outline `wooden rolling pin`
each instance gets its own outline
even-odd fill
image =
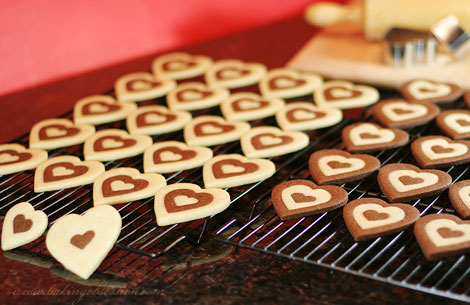
[[[364,0],[363,5],[342,6],[337,4],[326,2],[322,2],[314,4],[307,8],[305,15],[308,22],[313,25],[322,27],[336,24],[344,22],[353,22],[360,23],[362,22],[366,39],[373,41],[382,40],[387,31],[393,27],[417,30],[429,30],[432,25],[442,18],[449,14],[455,15],[458,19],[461,26],[465,31],[470,32],[470,0]]]

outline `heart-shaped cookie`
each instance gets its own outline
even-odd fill
[[[3,251],[5,251],[19,247],[28,243],[40,237],[46,230],[48,222],[48,217],[44,212],[35,210],[33,206],[27,202],[22,202],[15,205],[7,211],[3,222],[1,246]]]
[[[327,211],[333,210],[342,206],[348,201],[348,193],[342,188],[335,186],[319,186],[308,180],[298,180],[292,180],[281,183],[274,187],[272,191],[272,202],[277,214],[281,220],[286,220],[321,213]]]
[[[192,55],[181,52],[175,52],[162,55],[156,58],[152,64],[152,70],[158,79],[166,80],[167,79],[180,80],[195,77],[203,74],[213,63],[212,59],[206,56],[198,55]]]
[[[135,156],[141,154],[154,143],[151,137],[146,135],[129,135],[126,131],[118,129],[105,129],[99,131],[87,140],[84,145],[84,152],[85,160],[110,161]]]
[[[260,81],[259,88],[262,95],[267,98],[290,98],[309,95],[312,94],[315,89],[322,85],[323,81],[322,77],[314,73],[300,72],[292,69],[284,68],[270,70]]]
[[[105,205],[94,207],[88,210],[83,215],[71,214],[61,217],[52,225],[47,234],[46,239],[46,246],[51,255],[67,269],[84,279],[88,279],[91,275],[99,266],[112,248],[120,233],[122,223],[121,217],[114,207]]]
[[[223,115],[228,121],[248,121],[260,119],[274,115],[276,111],[283,107],[285,103],[282,99],[272,99],[264,98],[257,94],[252,92],[239,92],[233,94],[228,98],[223,101],[220,105],[220,108]]]
[[[117,79],[115,85],[115,92],[119,101],[127,102],[132,101],[137,102],[161,97],[167,94],[168,92],[176,87],[176,82],[173,80],[158,80],[153,74],[144,72],[138,72],[134,73],[128,74]]]
[[[380,169],[377,178],[380,188],[385,196],[392,202],[403,201],[408,201],[434,195],[440,193],[449,187],[452,182],[452,177],[448,174],[439,170],[422,170],[417,167],[410,164],[398,163],[391,164],[388,164]]]
[[[369,239],[398,232],[412,225],[419,217],[419,210],[410,205],[398,203],[390,204],[376,198],[362,198],[349,202],[343,209],[343,217],[348,229],[355,240],[360,241]]]
[[[178,183],[164,187],[156,193],[154,208],[158,225],[163,226],[180,223],[202,218],[219,213],[226,209],[230,205],[231,199],[229,193],[224,190],[214,188],[208,189],[201,189],[198,185],[187,183]]]
[[[166,185],[166,180],[162,175],[150,173],[146,174],[141,174],[136,168],[124,167],[122,168],[117,168],[104,172],[95,179],[93,186],[93,201],[95,206],[109,204],[109,205],[129,202],[146,198],[153,196],[161,188]]]
[[[186,143],[191,146],[211,146],[230,142],[238,140],[242,135],[244,133],[250,129],[250,124],[245,122],[231,122],[225,121],[222,117],[207,115],[202,116],[198,116],[188,123],[184,128],[184,138]]]
[[[257,182],[271,177],[275,172],[275,167],[274,163],[268,160],[260,159],[250,159],[238,154],[228,154],[214,157],[206,162],[203,167],[203,177],[205,188],[225,188],[238,186]]]
[[[48,156],[48,152],[40,149],[27,149],[23,146],[19,144],[11,143],[13,144],[0,144],[0,175],[5,175],[22,171],[33,169],[37,167],[43,161],[47,160]]]
[[[148,173],[152,172],[157,173],[170,173],[194,168],[203,166],[203,164],[213,156],[212,150],[206,147],[198,146],[188,146],[184,143],[173,141],[163,141],[165,142],[160,142],[153,145],[146,150],[144,154],[144,172]]]
[[[342,131],[342,141],[348,151],[353,152],[370,152],[399,147],[407,144],[409,137],[408,133],[399,129],[389,128],[383,128],[377,124],[373,123],[365,123],[361,122],[346,126]]]
[[[76,125],[70,120],[61,118],[45,119],[37,123],[31,128],[29,143],[31,148],[52,149],[70,146],[82,143],[95,132],[95,127],[91,125]]]
[[[89,124],[96,125],[123,120],[133,111],[138,108],[135,103],[127,102],[118,102],[112,97],[108,95],[93,95],[81,99],[75,103],[73,116],[75,124]]]
[[[230,91],[224,88],[209,88],[204,83],[198,82],[188,82],[179,85],[168,93],[167,98],[167,104],[170,109],[175,110],[185,110],[190,111],[203,109],[213,107],[218,105],[225,99],[229,97]]]
[[[229,59],[227,60],[222,60],[215,62],[213,66],[206,71],[205,76],[205,80],[209,87],[214,88],[238,88],[255,84],[265,75],[267,70],[265,65],[258,63],[246,63],[239,60]]]
[[[470,252],[470,221],[463,221],[454,215],[442,213],[444,214],[432,214],[424,216],[417,220],[414,227],[414,234],[425,256],[429,260],[434,260],[449,256]]]
[[[43,192],[57,190],[79,186],[93,183],[96,178],[106,170],[102,163],[95,161],[81,161],[78,157],[72,156],[57,156],[41,163],[37,166],[34,177],[34,192]]]
[[[245,156],[249,158],[267,158],[286,154],[301,150],[309,144],[309,137],[305,133],[296,131],[282,131],[278,128],[269,126],[259,126],[252,129],[243,134],[240,140],[242,150]]]
[[[330,184],[341,184],[362,179],[370,175],[379,169],[380,165],[380,161],[375,157],[363,154],[351,154],[345,151],[334,149],[315,151],[309,158],[309,169],[312,177],[319,185]]]
[[[378,90],[372,87],[363,85],[357,85],[347,81],[337,81],[328,81],[314,91],[314,101],[317,106],[322,107],[332,107],[342,109],[347,109],[364,107],[376,103],[380,98]]]
[[[285,131],[290,131],[313,130],[332,126],[342,121],[343,115],[341,110],[334,108],[323,108],[315,107],[312,103],[306,102],[294,102],[285,105],[285,106],[276,112],[276,120],[278,125]]]
[[[451,185],[449,189],[449,198],[453,206],[461,216],[465,219],[470,219],[470,180],[464,180],[458,182]]]
[[[167,133],[183,129],[183,127],[193,118],[189,112],[183,111],[170,110],[164,106],[156,105],[151,105],[140,107],[129,115],[126,120],[126,124],[130,134],[138,134],[155,135]]]
[[[374,119],[386,127],[392,128],[408,128],[426,124],[436,117],[440,112],[440,108],[433,104],[429,104],[409,103],[400,99],[392,99],[388,100],[384,100],[373,106],[372,110]]]
[[[431,168],[448,167],[452,165],[461,164],[470,162],[470,141],[455,141],[443,136],[424,136],[426,137],[421,137],[412,142],[411,147],[411,151],[414,157],[423,168]]]
[[[400,88],[400,90],[405,99],[411,102],[430,103],[441,103],[452,102],[459,98],[463,93],[463,91],[461,87],[455,84],[449,83],[437,82],[429,80],[421,79],[417,79],[404,83]]]
[[[442,131],[453,139],[455,140],[464,139],[470,139],[470,111],[464,110],[449,110],[441,113],[436,119],[436,123],[441,130]]]

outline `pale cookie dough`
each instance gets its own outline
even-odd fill
[[[21,246],[33,241],[42,235],[46,230],[48,222],[48,217],[43,211],[35,211],[33,206],[27,202],[21,202],[10,208],[6,214],[3,222],[1,246],[3,251],[10,250]]]
[[[153,99],[164,96],[171,90],[176,87],[176,82],[173,80],[159,80],[152,74],[144,72],[137,72],[135,73],[127,74],[117,79],[115,85],[115,92],[119,101],[128,102],[136,102]]]
[[[46,246],[51,255],[67,269],[84,279],[88,279],[91,275],[99,266],[112,248],[119,236],[122,224],[121,217],[114,207],[105,205],[94,207],[88,210],[83,215],[71,214],[61,217],[52,225],[47,234],[46,239]]]
[[[264,98],[257,94],[252,92],[236,92],[226,99],[220,104],[220,108],[223,115],[228,121],[247,121],[256,120],[271,116],[275,114],[280,109],[286,104],[283,99],[272,99]]]
[[[400,90],[405,99],[411,102],[432,103],[444,103],[451,102],[459,98],[463,94],[463,90],[458,85],[450,83],[443,83],[422,79],[417,79],[404,83],[400,88]]]
[[[166,180],[162,175],[150,173],[148,174],[142,174],[135,168],[124,167],[110,170],[103,173],[96,178],[93,185],[93,201],[95,206],[109,204],[109,205],[129,202],[146,198],[153,196],[161,188],[166,185]]]
[[[275,172],[275,164],[269,160],[259,159],[250,159],[238,154],[230,154],[226,155],[220,155],[213,158],[206,162],[203,167],[203,177],[205,188],[225,188],[238,186],[257,182],[271,177]]]
[[[184,143],[175,141],[165,141],[154,144],[145,150],[144,155],[144,173],[168,173],[200,167],[213,156],[212,150],[206,147],[198,146],[188,146]]]
[[[159,105],[141,106],[127,117],[126,124],[130,134],[139,134],[154,135],[163,134],[183,129],[183,128],[192,118],[191,113],[184,111],[175,111]]]
[[[265,65],[258,63],[246,63],[242,61],[233,59],[229,59],[225,60],[220,60],[214,63],[212,67],[208,69],[205,75],[205,80],[209,87],[216,88],[238,88],[256,84],[266,73],[267,69]]]
[[[174,89],[168,93],[166,99],[168,107],[173,110],[185,110],[190,111],[203,109],[217,106],[225,99],[229,97],[230,93],[229,89],[219,88],[209,88],[204,83],[198,82],[187,82],[179,85]]]
[[[267,158],[286,154],[298,151],[306,147],[309,143],[309,137],[305,133],[296,131],[282,131],[278,128],[269,126],[262,126],[258,127],[255,127],[243,134],[240,140],[242,150],[245,156],[249,158]]]
[[[199,76],[205,73],[211,66],[213,62],[212,59],[206,56],[198,55],[192,55],[181,52],[175,52],[162,55],[155,59],[152,64],[152,70],[158,79],[167,80],[167,79],[180,80]]]
[[[208,115],[204,115],[195,118],[184,127],[184,139],[187,144],[193,146],[211,146],[231,142],[240,139],[241,135],[251,128],[249,123],[243,122],[230,122],[226,121],[221,117]]]
[[[125,119],[129,114],[137,108],[136,103],[126,102],[118,102],[112,97],[108,95],[93,95],[81,99],[75,103],[73,116],[75,124],[85,124],[98,125],[117,121]]]
[[[70,120],[61,118],[45,119],[37,123],[31,128],[29,142],[31,148],[52,149],[70,146],[82,143],[88,138],[95,133],[95,127],[91,125],[76,125]]]
[[[208,189],[201,189],[198,185],[187,183],[178,183],[164,187],[156,193],[154,208],[158,226],[165,226],[177,223],[180,223],[202,218],[219,213],[229,207],[231,200],[229,193],[224,190],[214,188]]]
[[[0,144],[0,175],[5,175],[9,174],[28,170],[36,168],[43,161],[47,160],[48,156],[47,151],[39,149],[27,149],[23,146],[19,144],[11,143],[13,144]]]
[[[284,68],[277,68],[269,71],[260,81],[259,88],[262,95],[267,98],[292,98],[302,96],[311,95],[314,91],[316,89],[322,85],[323,81],[322,77],[317,74],[308,72],[300,72],[292,69]]]
[[[308,102],[295,102],[287,104],[276,112],[276,120],[278,125],[285,131],[292,131],[313,130],[332,126],[342,121],[343,115],[341,110],[334,108],[319,108]]]
[[[129,135],[126,131],[118,129],[105,129],[98,132],[87,140],[84,145],[84,152],[85,160],[107,161],[121,159],[134,156],[141,154],[154,143],[151,137],[146,135]]]
[[[34,180],[34,192],[41,192],[57,190],[79,186],[93,183],[97,176],[98,176],[106,170],[102,163],[95,161],[81,161],[78,157],[72,156],[58,156],[50,159],[39,164],[35,171]]]
[[[315,104],[320,107],[332,107],[341,109],[360,108],[376,103],[380,98],[378,90],[370,86],[362,85],[357,85],[347,81],[338,81],[327,81],[322,86],[315,90],[314,97]]]

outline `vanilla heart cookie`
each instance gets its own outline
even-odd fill
[[[267,98],[291,98],[309,95],[313,93],[315,89],[316,89],[322,85],[323,81],[322,77],[314,73],[300,72],[292,69],[284,68],[277,68],[269,71],[260,81],[259,88],[262,95]]]
[[[453,206],[461,216],[465,219],[470,219],[470,180],[464,180],[458,182],[451,185],[449,189],[449,198]]]
[[[260,159],[250,159],[238,154],[230,154],[226,155],[221,155],[214,157],[206,162],[203,167],[203,177],[205,188],[225,188],[238,186],[257,182],[271,177],[275,172],[275,167],[274,163],[268,160]]]
[[[309,137],[305,133],[296,131],[282,131],[278,128],[269,126],[260,126],[252,129],[243,134],[240,140],[241,147],[244,155],[250,158],[267,158],[286,154],[301,150],[309,144]]]
[[[224,88],[209,88],[204,83],[198,82],[188,82],[179,85],[174,89],[169,92],[166,99],[168,107],[173,110],[185,110],[190,111],[203,109],[213,107],[218,105],[225,99],[229,97],[230,91]]]
[[[260,119],[274,115],[277,111],[283,107],[286,103],[281,99],[272,99],[264,98],[257,94],[252,92],[240,92],[232,94],[229,98],[227,98],[220,104],[220,108],[223,115],[228,121],[248,121]]]
[[[37,123],[31,128],[29,143],[31,148],[52,149],[70,146],[82,143],[95,132],[95,126],[83,124],[79,125],[75,125],[71,120],[61,118],[45,119]]]
[[[357,85],[347,81],[341,81],[328,81],[314,91],[314,101],[317,106],[322,107],[332,107],[342,109],[358,108],[368,106],[377,102],[380,96],[378,90],[372,87],[364,85]]]
[[[164,106],[156,105],[150,105],[137,108],[134,112],[130,113],[126,120],[126,125],[130,134],[138,134],[155,135],[167,133],[183,129],[183,127],[193,118],[189,112],[183,111],[170,110]]]
[[[27,149],[23,146],[19,144],[11,143],[13,144],[0,144],[0,175],[5,175],[22,171],[33,169],[37,167],[43,161],[47,160],[48,156],[48,152],[40,149]]]
[[[405,99],[411,102],[422,103],[443,103],[452,102],[459,98],[463,93],[463,91],[461,87],[455,84],[449,83],[435,82],[430,80],[420,79],[409,81],[400,86],[400,90]]]
[[[215,62],[213,66],[209,68],[205,74],[205,80],[209,87],[214,88],[238,88],[255,84],[266,74],[267,69],[265,65],[258,63],[246,63],[239,60],[229,59],[227,60],[220,60]]]
[[[213,62],[210,57],[199,55],[192,55],[181,52],[175,52],[162,55],[155,59],[152,64],[152,70],[158,79],[166,80],[168,79],[179,80],[196,77],[204,74]]]
[[[158,80],[153,74],[144,72],[138,72],[134,73],[128,74],[117,79],[115,85],[115,92],[118,100],[125,102],[133,101],[136,102],[157,98],[166,95],[168,92],[176,87],[176,82],[173,80]]]
[[[150,173],[142,174],[135,168],[125,167],[109,170],[103,173],[96,178],[93,185],[93,201],[95,206],[108,204],[109,205],[130,202],[154,196],[157,191],[166,185],[166,180],[162,175]]]
[[[389,100],[384,100],[373,106],[372,110],[374,119],[384,126],[391,128],[408,128],[426,124],[436,117],[440,112],[440,108],[433,104],[410,103],[400,99],[391,99]]]
[[[113,97],[106,95],[93,95],[81,99],[75,103],[73,115],[75,124],[87,124],[96,125],[113,122],[125,119],[129,114],[137,108],[136,103],[126,102],[117,102]]]
[[[164,187],[156,193],[154,202],[154,209],[158,226],[163,226],[195,220],[219,213],[229,207],[231,200],[229,193],[227,191],[215,188],[206,189],[202,189],[197,185],[189,183],[179,183],[170,185]]]
[[[42,235],[46,230],[48,222],[48,217],[43,211],[35,211],[33,206],[27,202],[22,202],[15,205],[7,211],[3,222],[1,246],[3,251],[10,250],[21,246],[33,241]]]
[[[419,210],[410,205],[398,203],[392,204],[387,203],[382,200],[375,198],[362,198],[349,202],[343,209],[343,217],[348,229],[355,241],[361,241],[381,236],[395,233],[401,231],[410,226],[417,221],[420,215]]]
[[[303,180],[297,179],[284,182],[274,187],[272,191],[272,202],[277,214],[281,220],[285,220],[307,216],[316,214],[336,209],[346,204],[348,197],[347,191],[337,186],[319,186],[308,180]]]
[[[342,131],[342,141],[348,151],[353,152],[369,152],[376,151],[404,146],[409,141],[409,134],[402,130],[391,128],[383,128],[377,124],[360,122],[346,126]]]
[[[422,170],[417,167],[410,164],[398,163],[388,164],[380,169],[377,178],[382,193],[392,202],[403,201],[408,201],[434,195],[440,193],[449,187],[452,182],[451,176],[445,172],[438,170]]]
[[[290,131],[313,130],[332,126],[342,121],[343,115],[341,110],[334,108],[319,108],[308,102],[294,102],[286,105],[276,112],[276,120],[278,125],[285,131]]]
[[[157,173],[168,173],[200,167],[208,160],[212,158],[213,154],[212,150],[206,147],[198,146],[188,146],[184,143],[173,141],[163,141],[155,144],[145,150],[144,155],[144,172],[148,173],[152,172]]]
[[[414,157],[423,168],[432,168],[447,167],[454,165],[466,163],[470,162],[470,141],[455,141],[443,136],[424,136],[426,137],[421,137],[412,142],[411,147],[411,151]]]
[[[432,214],[421,217],[415,224],[414,229],[415,236],[425,256],[429,260],[434,260],[443,258],[447,256],[462,254],[470,251],[470,221],[463,221],[454,215],[442,213],[444,214]]]
[[[151,137],[146,135],[129,135],[126,131],[118,129],[105,129],[100,131],[99,131],[87,140],[84,145],[84,152],[85,160],[110,161],[135,156],[141,154],[154,143]]]
[[[120,233],[122,223],[120,215],[113,206],[102,205],[94,207],[88,210],[83,215],[73,214],[66,215],[58,219],[50,228],[46,237],[46,246],[51,255],[67,269],[84,279],[88,279],[91,275],[99,266],[112,248]]]
[[[57,190],[79,186],[93,183],[96,178],[106,170],[102,163],[95,161],[81,161],[78,157],[72,156],[57,156],[41,163],[37,166],[34,177],[34,192],[43,192]]]
[[[363,154],[351,154],[345,151],[334,149],[315,151],[309,158],[309,169],[312,177],[319,185],[330,184],[341,184],[362,179],[370,175],[379,169],[380,165],[380,161],[375,157]]]
[[[470,139],[470,111],[464,110],[449,110],[441,113],[436,119],[436,123],[440,129],[442,131],[453,139],[455,140],[464,139]]]
[[[187,144],[193,146],[211,146],[230,142],[238,140],[243,134],[251,128],[249,123],[243,122],[227,122],[222,117],[207,115],[194,118],[184,128],[184,139]]]

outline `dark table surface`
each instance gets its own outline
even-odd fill
[[[162,260],[163,267],[172,266],[173,270],[163,273],[150,283],[129,283],[126,289],[111,289],[102,284],[94,282],[83,285],[76,281],[67,280],[42,267],[18,261],[23,260],[3,252],[0,256],[0,273],[3,279],[0,291],[0,304],[135,304],[252,304],[256,303],[271,304],[454,304],[459,302],[410,290],[316,266],[226,245],[209,239],[204,247],[210,247],[211,251],[201,249],[185,256]],[[147,71],[156,53],[148,56],[114,66],[106,67],[81,75],[49,83],[0,98],[0,143],[7,142],[28,131],[35,122],[47,118],[58,116],[70,110],[77,99],[88,95],[106,92],[112,88],[115,79],[123,74],[136,71]],[[234,58],[265,63],[269,68],[283,66],[316,31],[300,18],[289,20],[182,49],[191,53],[209,55],[215,59]],[[206,253],[217,253],[212,257]]]

